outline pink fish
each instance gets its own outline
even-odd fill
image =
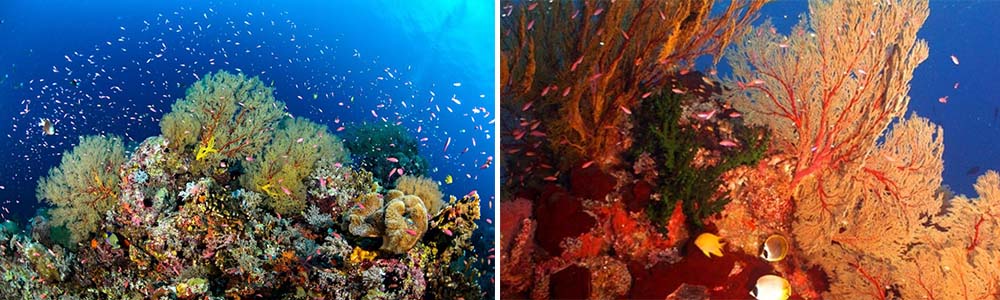
[[[304,140],[304,138],[301,138],[297,139],[296,143],[302,143]]]
[[[533,20],[529,22],[527,26],[527,30],[531,30],[533,27],[535,20]]]
[[[577,67],[582,61],[584,57],[585,56],[582,56],[571,65],[571,71],[575,71],[575,70]]]
[[[522,111],[526,111],[531,108],[532,104],[533,106],[533,101],[530,101],[528,102],[522,106]]]
[[[597,16],[601,14],[604,10],[603,8],[600,8],[596,10],[593,14],[593,16]]]
[[[395,174],[398,169],[399,168],[394,168],[388,173],[387,177],[390,177]]]
[[[336,131],[339,132],[345,130],[345,127],[343,126],[341,126],[337,128]]]
[[[641,97],[641,99],[644,99],[648,97],[653,93],[651,92],[648,92],[644,93]]]
[[[527,131],[520,129],[516,129],[513,133],[515,140],[519,140],[523,138],[526,133],[527,135]]]
[[[444,228],[443,227],[442,232],[449,236],[453,236],[453,232],[450,230],[446,228]]]
[[[247,156],[246,159],[246,161],[251,162],[255,161],[253,160],[255,159],[251,156]]]
[[[491,224],[493,223],[491,218],[487,218],[486,221],[487,223]]]
[[[632,113],[632,111],[625,107],[620,105],[620,109],[627,115],[631,115]]]
[[[291,195],[291,194],[290,190],[286,187],[285,186],[281,186],[282,191],[287,195]]]
[[[327,182],[325,177],[321,177],[319,180],[321,187],[325,189],[326,188],[326,184]]]
[[[418,233],[414,230],[412,229],[406,229],[406,233],[412,235],[412,236],[416,236],[417,234]]]
[[[730,140],[723,140],[719,142],[720,147],[721,146],[728,147],[735,147],[739,145],[734,141]]]
[[[716,111],[717,110],[713,109],[707,112],[701,112],[696,114],[696,116],[700,119],[704,120],[708,120],[712,118],[715,115]]]
[[[562,96],[567,96],[570,92],[572,88],[573,87],[565,87],[567,88],[563,91]]]
[[[389,157],[385,159],[387,160],[387,161],[395,163],[397,163],[400,161],[395,157]]]
[[[732,111],[729,115],[729,117],[733,118],[737,118],[742,116],[742,114],[740,112],[736,111]]]
[[[948,101],[949,96],[944,96],[942,97],[941,97],[937,100],[941,103],[947,103]]]
[[[671,91],[677,94],[685,94],[686,92],[682,90],[677,88],[673,88],[672,90],[671,88]]]
[[[594,162],[594,160],[592,160],[585,162],[581,167],[581,169],[585,169],[590,167]]]

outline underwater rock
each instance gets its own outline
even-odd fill
[[[586,299],[590,293],[590,288],[591,275],[589,270],[581,266],[573,265],[551,275],[549,286],[550,290],[548,295],[553,299]]]
[[[596,224],[596,220],[585,212],[581,200],[572,196],[561,188],[555,185],[547,185],[537,203],[534,212],[537,222],[536,240],[540,247],[547,251],[550,255],[557,256],[561,255],[563,250],[560,245],[565,238],[574,237],[589,231]]]
[[[663,299],[685,284],[705,286],[709,288],[712,299],[745,299],[749,296],[748,292],[757,278],[765,274],[773,273],[773,267],[765,261],[757,257],[737,252],[732,252],[722,257],[708,258],[694,247],[693,242],[688,242],[686,254],[682,260],[676,263],[660,263],[648,268],[636,263],[629,263],[629,270],[633,277],[633,284],[627,296],[633,299]]]
[[[666,300],[706,300],[710,299],[709,297],[708,290],[705,286],[697,285],[692,285],[684,283],[674,291],[674,292],[667,296]]]
[[[624,193],[625,201],[626,202],[628,211],[633,212],[639,212],[643,211],[648,207],[653,191],[653,186],[644,181],[638,181],[631,186],[631,193]]]
[[[583,199],[604,200],[606,196],[614,190],[616,181],[614,177],[602,171],[597,167],[591,166],[587,168],[574,168],[571,172],[570,177],[570,191],[573,195]]]

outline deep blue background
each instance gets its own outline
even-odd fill
[[[1000,107],[1000,86],[997,82],[999,77],[994,72],[1000,70],[1000,59],[996,58],[1000,50],[1000,23],[995,16],[1000,16],[1000,1],[930,1],[930,14],[917,36],[929,43],[930,50],[928,58],[916,69],[910,91],[911,99],[907,116],[913,111],[944,128],[944,183],[958,194],[976,195],[973,185],[977,177],[986,171],[1000,169],[1000,159],[997,148],[1000,143],[1000,122],[996,115]],[[758,23],[770,18],[778,30],[786,33],[808,9],[808,1],[774,1],[763,6]],[[948,104],[938,103],[938,97],[949,96]],[[729,71],[724,61],[719,67],[720,74]],[[955,66],[950,59],[951,54],[959,58],[960,64]],[[957,81],[960,88],[953,89]]]
[[[271,1],[198,2],[192,1],[137,2],[131,1],[5,1],[0,4],[0,162],[0,205],[25,216],[32,215],[37,204],[34,195],[35,181],[58,162],[61,153],[75,145],[80,135],[109,133],[120,135],[133,145],[159,131],[158,121],[174,100],[183,97],[185,88],[203,74],[220,69],[260,76],[264,82],[276,86],[276,97],[288,105],[288,112],[328,125],[333,132],[345,124],[384,119],[405,125],[416,138],[427,138],[419,150],[437,170],[429,174],[437,181],[452,174],[455,184],[443,186],[445,193],[460,196],[474,189],[483,197],[484,217],[494,214],[487,204],[494,195],[494,168],[478,168],[494,152],[494,83],[495,65],[494,6],[490,1],[374,2],[360,1],[301,1],[277,4]],[[58,121],[56,136],[42,136],[36,125],[40,117]],[[442,151],[449,136],[452,142],[446,153]],[[0,218],[16,217],[0,210]],[[81,82],[77,88],[69,84],[74,80]]]

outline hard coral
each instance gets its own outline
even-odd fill
[[[385,237],[381,250],[399,254],[404,253],[414,246],[420,239],[427,230],[428,222],[428,213],[422,201],[419,197],[412,195],[406,195],[392,200],[384,207],[385,225]]]
[[[405,175],[396,180],[396,189],[406,194],[414,195],[420,198],[430,215],[436,215],[443,205],[442,194],[437,183],[429,178],[421,176]]]
[[[348,230],[351,234],[362,237],[375,237],[381,234],[382,221],[374,214],[381,209],[383,205],[383,196],[374,192],[370,192],[359,197],[355,201],[355,205],[348,209],[345,217],[348,224]]]
[[[125,150],[121,139],[116,137],[89,136],[80,138],[80,143],[70,151],[64,152],[60,166],[49,170],[48,176],[40,178],[36,192],[38,200],[45,199],[56,207],[51,211],[53,223],[58,226],[64,225],[70,230],[73,243],[84,240],[92,233],[96,232],[104,212],[112,208],[118,196],[120,179],[118,171],[125,159]]]

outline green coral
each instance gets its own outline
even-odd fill
[[[196,173],[217,165],[224,159],[232,159],[239,160],[258,155],[269,140],[271,131],[283,114],[284,104],[274,99],[273,88],[265,86],[257,77],[249,78],[242,74],[236,75],[223,71],[208,74],[188,88],[184,99],[177,100],[172,106],[172,111],[164,116],[160,123],[162,134],[170,144],[170,148],[179,154],[190,153],[194,155],[192,166]]]
[[[274,132],[274,136],[261,158],[246,165],[246,173],[242,176],[243,185],[252,190],[266,194],[270,200],[267,204],[277,212],[285,214],[302,212],[306,206],[306,179],[316,168],[321,160],[339,162],[346,161],[348,156],[339,138],[329,133],[326,126],[320,125],[303,118],[287,119],[282,124],[281,128]]]
[[[111,209],[115,203],[119,192],[119,169],[125,161],[125,150],[121,139],[113,136],[88,136],[80,138],[80,144],[69,151],[63,153],[60,165],[49,170],[48,176],[40,178],[36,192],[38,199],[44,199],[55,206],[50,212],[52,216],[52,223],[56,226],[65,226],[70,230],[73,243],[86,239],[91,233],[96,232],[105,212]]]
[[[735,140],[741,141],[747,145],[731,149],[721,149],[716,139],[703,136],[707,133],[696,130],[688,120],[683,120],[683,95],[672,93],[659,93],[642,101],[634,116],[633,124],[643,124],[632,129],[634,144],[629,154],[634,158],[645,152],[651,154],[657,165],[659,193],[663,196],[660,201],[652,201],[647,212],[652,220],[663,225],[679,201],[683,206],[683,212],[695,226],[702,226],[702,220],[722,210],[725,204],[729,202],[729,198],[715,199],[716,191],[720,183],[719,175],[738,166],[753,164],[763,156],[767,143],[767,136],[762,129],[735,125],[732,133]],[[716,149],[721,152],[719,163],[698,167],[694,165],[698,149]]]
[[[405,174],[417,176],[425,175],[428,164],[426,160],[419,155],[418,142],[415,138],[407,134],[403,126],[387,123],[364,123],[349,130],[344,136],[345,144],[358,163],[360,167],[373,173],[381,186],[388,188],[393,188],[394,178],[398,178],[398,172],[395,176],[392,171],[400,168]]]

